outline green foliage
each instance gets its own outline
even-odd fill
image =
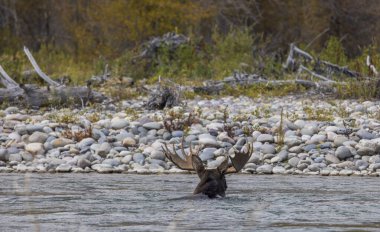
[[[262,83],[263,84],[256,84],[251,86],[245,87],[247,86],[235,86],[237,87],[230,86],[226,86],[226,88],[222,91],[222,95],[233,96],[237,97],[240,96],[247,96],[253,98],[255,98],[263,96],[285,96],[291,94],[297,93],[301,93],[305,91],[305,88],[296,84],[292,84],[292,83],[282,85],[280,86],[281,87],[270,84],[266,84]]]
[[[307,120],[326,121],[333,121],[334,119],[334,113],[333,111],[329,109],[319,108],[313,108],[309,106],[304,106],[303,109],[304,113],[305,112]]]
[[[347,57],[346,57],[344,48],[340,40],[336,37],[330,37],[327,41],[325,48],[324,48],[320,54],[320,59],[328,61],[332,63],[337,64],[343,66],[347,65]]]
[[[214,45],[211,52],[212,58],[210,63],[210,67],[212,71],[212,75],[214,79],[222,79],[227,76],[231,75],[233,71],[252,73],[254,65],[253,52],[254,39],[250,33],[248,28],[242,28],[240,29],[235,29],[231,30],[228,34],[223,36],[217,29],[214,29],[212,37],[213,43]]]
[[[364,100],[368,100],[373,99],[376,95],[377,90],[376,87],[377,81],[375,80],[361,81],[354,80],[350,80],[352,81],[349,81],[344,84],[337,84],[335,85],[336,91],[336,97],[342,99],[359,98]]]

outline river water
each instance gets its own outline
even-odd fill
[[[380,179],[375,177],[321,177],[317,176],[233,175],[227,177],[228,187],[225,198],[212,199],[202,196],[191,196],[199,178],[195,175],[174,175],[90,174],[1,174],[0,176],[0,231],[168,231],[380,231]]]

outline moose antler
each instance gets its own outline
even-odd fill
[[[187,170],[191,171],[194,170],[192,163],[192,160],[193,156],[197,156],[197,158],[200,151],[200,148],[196,149],[198,150],[193,151],[191,144],[190,147],[190,153],[188,154],[187,155],[184,149],[184,139],[182,139],[181,144],[181,151],[184,158],[183,160],[181,157],[176,151],[174,144],[173,145],[172,151],[169,149],[166,143],[162,146],[163,151],[166,157],[172,162],[179,168],[183,170]]]
[[[243,168],[250,158],[252,153],[253,153],[253,145],[251,144],[247,144],[248,148],[246,149],[242,149],[246,151],[239,151],[234,148],[234,150],[235,156],[233,157],[229,156],[230,159],[232,164],[232,167],[228,168],[226,172],[227,173],[236,173],[240,171]]]
[[[225,174],[230,173],[235,173],[240,171],[244,166],[247,162],[251,156],[254,147],[250,144],[248,144],[248,148],[243,151],[234,150],[234,157],[228,156],[226,158],[217,168],[213,169],[206,169],[204,166],[202,161],[198,155],[200,151],[199,147],[194,153],[190,145],[190,154],[186,154],[184,150],[184,139],[182,139],[181,149],[184,159],[182,159],[175,149],[174,144],[171,152],[166,143],[162,147],[164,153],[167,158],[175,164],[178,168],[191,171],[195,170],[199,177],[200,181],[192,194],[197,194],[202,193],[206,195],[210,198],[214,198],[218,195],[224,197],[227,186],[225,178]],[[229,158],[231,161],[233,167],[228,167],[229,165]]]

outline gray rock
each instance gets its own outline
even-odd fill
[[[329,176],[331,171],[330,169],[322,169],[321,171],[320,169],[320,174],[323,176]]]
[[[199,156],[200,157],[202,161],[206,161],[214,158],[215,157],[214,152],[218,149],[214,148],[207,148],[203,149],[203,150]]]
[[[340,171],[339,170],[339,175],[342,176],[349,176],[353,174],[353,171],[348,169],[344,169]]]
[[[310,135],[310,136],[314,135],[315,132],[316,134],[317,128],[314,126],[309,125],[304,127],[301,130],[301,134],[304,135]]]
[[[26,125],[17,125],[13,127],[15,128],[14,129],[18,134],[23,135],[24,135],[28,133],[26,127]]]
[[[367,162],[363,160],[357,160],[355,163],[355,167],[357,167],[357,169],[361,170],[359,171],[367,169],[369,165],[368,162]]]
[[[334,141],[333,142],[336,147],[342,146],[344,142],[348,141],[348,138],[345,136],[341,135],[337,135],[334,139]]]
[[[271,166],[273,165],[265,164],[263,165],[262,165],[256,168],[256,171],[259,173],[268,174],[272,174],[273,167]]]
[[[289,150],[289,152],[293,153],[297,153],[297,154],[302,152],[303,150],[304,149],[300,146],[293,146],[295,147],[291,147]]]
[[[99,173],[111,173],[115,170],[114,169],[111,165],[107,164],[95,164],[91,166],[91,168]]]
[[[260,155],[256,153],[253,153],[250,158],[248,162],[249,163],[259,164],[260,162]]]
[[[328,165],[329,164],[336,164],[340,162],[340,160],[335,155],[331,154],[327,154],[325,157],[325,159]]]
[[[380,163],[372,163],[374,164],[370,164],[368,169],[372,171],[375,171],[380,170]]]
[[[274,166],[272,170],[273,174],[284,174],[285,172],[285,168],[281,166]]]
[[[321,167],[319,163],[312,163],[314,164],[310,164],[308,167],[309,170],[313,172],[317,171],[321,171],[320,170]]]
[[[214,147],[219,148],[220,146],[218,142],[217,142],[215,137],[209,134],[203,134],[199,135],[199,144],[201,144],[205,146]]]
[[[126,147],[132,147],[136,146],[137,143],[135,139],[130,137],[125,138],[122,142],[123,146]]]
[[[371,156],[368,161],[370,162],[368,163],[380,163],[380,155],[374,155],[376,156]]]
[[[52,147],[55,148],[63,147],[69,144],[73,144],[76,143],[72,140],[64,138],[59,138],[55,139],[52,141],[51,142]]]
[[[9,106],[11,107],[7,107],[4,111],[5,113],[10,114],[14,114],[19,112],[20,111],[17,107],[13,106]]]
[[[312,150],[317,148],[317,145],[315,144],[309,144],[305,146],[302,148],[305,152],[310,152]]]
[[[145,160],[145,156],[141,153],[136,153],[134,154],[133,155],[133,160],[134,162],[142,165],[143,164]]]
[[[164,161],[166,157],[164,153],[162,151],[158,150],[153,150],[150,155],[149,157],[152,159],[154,159]]]
[[[143,127],[148,130],[154,129],[158,130],[162,128],[164,126],[160,123],[156,122],[150,122],[143,124]]]
[[[272,135],[268,134],[261,134],[257,137],[257,141],[260,142],[264,143],[266,142],[273,143],[274,141],[274,137]]]
[[[288,164],[292,166],[293,167],[297,167],[298,164],[300,160],[298,157],[292,157],[292,158],[288,160]]]
[[[70,172],[72,168],[72,166],[68,164],[61,164],[57,166],[55,170],[58,172]]]
[[[297,165],[297,169],[301,170],[302,171],[308,167],[308,164],[306,163],[300,163]]]
[[[44,126],[42,125],[26,125],[26,129],[28,134],[31,134],[37,131],[44,132],[43,130]]]
[[[322,157],[316,157],[314,160],[315,163],[322,163],[325,159]]]
[[[121,164],[119,163],[121,163],[119,159],[113,158],[115,159],[107,159],[103,160],[102,164],[108,164],[113,167],[115,167],[119,165]]]
[[[28,162],[33,160],[34,159],[33,155],[27,152],[23,151],[24,152],[20,152],[21,157],[22,155],[22,160],[26,161]]]
[[[96,142],[93,138],[85,138],[83,139],[75,145],[80,149],[83,149],[90,146]]]
[[[103,158],[107,156],[107,155],[110,151],[112,147],[111,146],[109,143],[105,142],[101,144],[96,151],[96,154]]]
[[[303,120],[296,120],[294,123],[294,125],[298,127],[298,129],[302,129],[306,124],[307,123]]]
[[[28,139],[30,143],[45,143],[46,139],[47,141],[48,136],[47,134],[42,132],[37,131],[35,132],[31,135],[30,135]]]
[[[361,139],[365,139],[370,140],[375,138],[375,135],[374,135],[366,130],[365,129],[361,129],[355,133],[357,134],[356,135]]]
[[[337,148],[335,152],[335,156],[339,158],[341,160],[347,159],[348,158],[352,156],[353,156],[349,148],[345,146],[341,146]]]
[[[5,161],[9,158],[5,156],[8,154],[7,153],[7,149],[0,148],[0,161]]]
[[[129,164],[132,160],[132,155],[127,155],[123,157],[121,161],[123,164]]]
[[[361,156],[371,156],[375,154],[375,150],[371,149],[373,148],[367,147],[361,147],[357,150],[357,154]]]
[[[261,152],[265,154],[275,154],[276,151],[274,146],[271,144],[265,144],[261,146]]]
[[[14,153],[16,154],[10,154],[8,160],[9,158],[10,163],[12,161],[21,162],[22,160],[22,156],[18,153]]]
[[[351,161],[345,161],[343,162],[342,162],[336,165],[336,167],[341,168],[350,168],[354,167],[354,163]]]
[[[30,143],[25,146],[25,150],[33,155],[41,155],[45,153],[44,146],[42,143],[37,143],[38,142],[34,143]]]
[[[172,137],[182,137],[184,134],[184,132],[179,130],[175,131],[174,131],[171,133]]]
[[[77,166],[84,169],[87,167],[90,167],[91,166],[91,162],[87,159],[83,158],[79,158],[77,162]]]
[[[110,127],[113,129],[118,130],[126,127],[130,124],[129,123],[126,119],[118,118],[113,118],[111,121]]]
[[[280,151],[274,158],[273,157],[271,161],[272,163],[281,162],[285,161],[288,157],[288,152],[285,150]]]
[[[313,134],[311,138],[307,143],[312,144],[318,144],[322,143],[326,140],[326,136],[325,135],[317,134]]]

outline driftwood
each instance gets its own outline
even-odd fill
[[[35,85],[18,85],[6,72],[0,65],[0,81],[4,86],[5,88],[0,89],[0,103],[5,101],[16,104],[24,103],[32,107],[49,106],[77,105],[83,106],[90,102],[103,102],[106,98],[101,94],[88,87],[70,87],[62,85],[52,79],[41,70],[34,58],[28,49],[25,46],[24,51],[37,73],[44,81],[48,83],[49,87],[39,87]]]
[[[314,81],[297,79],[293,80],[269,80],[261,76],[254,74],[249,74],[239,73],[235,72],[233,76],[227,77],[221,81],[207,81],[203,83],[203,86],[193,88],[194,92],[198,93],[209,94],[209,95],[218,94],[228,86],[234,87],[239,86],[243,86],[247,87],[255,85],[262,84],[275,87],[280,87],[284,85],[291,84],[296,84],[304,87],[308,89],[310,88],[321,89],[325,90],[326,89],[330,89],[335,82],[321,78],[322,81],[316,82]],[[314,73],[309,70],[311,73]]]
[[[379,74],[375,66],[372,64],[370,56],[367,56],[366,60],[366,64],[370,72],[371,73],[376,76],[380,75]]]
[[[291,43],[288,56],[284,65],[282,66],[286,69],[294,72],[297,71],[299,72],[306,71],[310,73],[311,70],[306,68],[305,64],[309,64],[313,66],[313,73],[319,75],[320,80],[322,77],[328,81],[331,79],[323,75],[331,76],[333,74],[342,74],[348,77],[359,77],[360,75],[359,73],[348,69],[348,68],[337,65],[330,62],[314,58],[312,55],[294,45],[295,44]],[[298,57],[302,58],[300,62],[297,58]]]
[[[175,106],[177,106],[181,104],[180,96],[181,88],[180,86],[172,82],[163,84],[160,77],[159,82],[159,83],[156,89],[151,93],[150,97],[144,106],[148,109],[152,110],[154,109],[158,109],[171,108]],[[170,83],[173,86],[169,86]]]
[[[189,38],[181,34],[177,34],[173,32],[169,32],[160,37],[155,37],[149,41],[145,44],[142,52],[137,56],[133,59],[144,58],[152,58],[156,57],[159,51],[159,49],[164,47],[168,49],[171,52],[175,51],[180,45],[185,44],[189,42]]]

